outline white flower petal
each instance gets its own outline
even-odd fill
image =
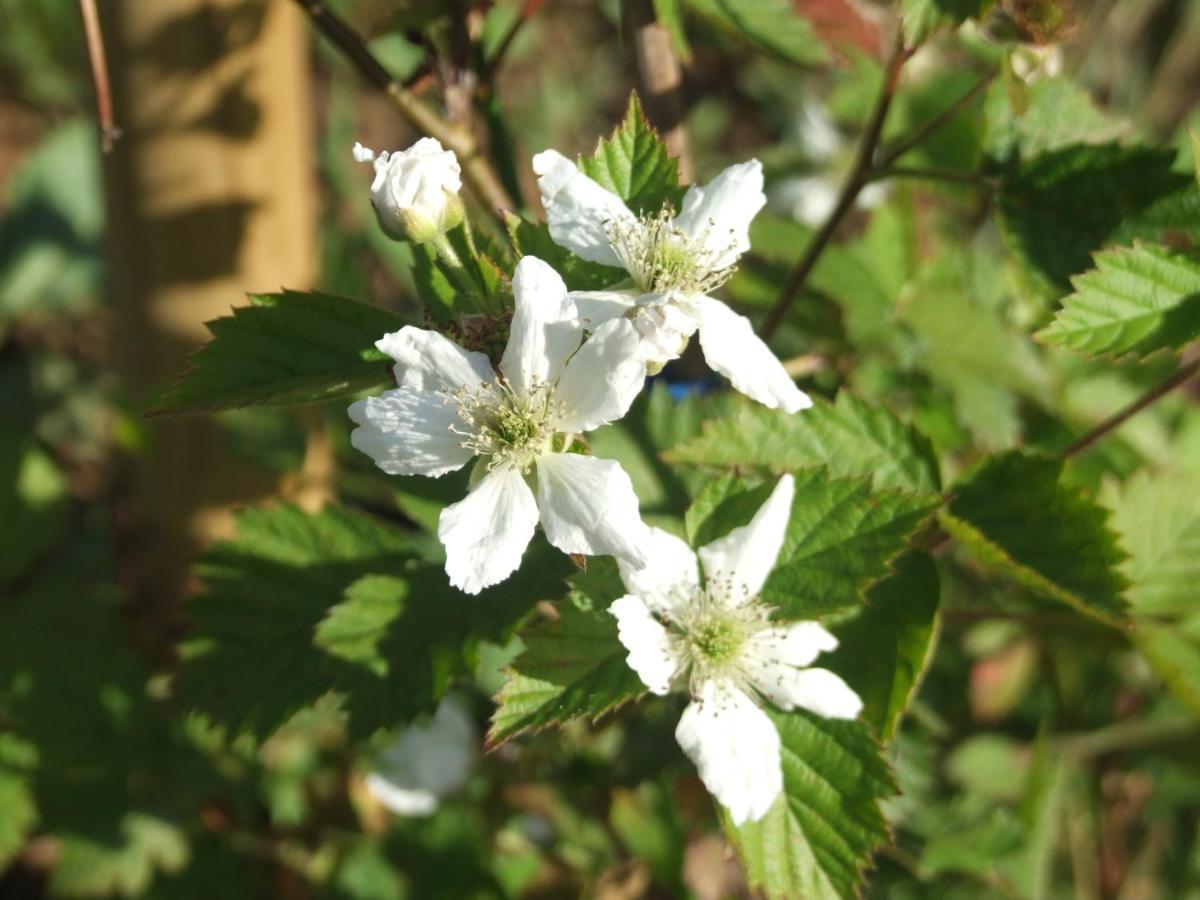
[[[649,528],[645,548],[646,561],[643,565],[635,565],[618,559],[618,566],[626,589],[642,598],[654,611],[671,614],[683,604],[690,602],[699,589],[698,561],[695,554],[685,541],[659,528]]]
[[[736,313],[720,301],[707,297],[693,297],[690,302],[699,321],[699,335],[701,347],[708,365],[728,379],[736,390],[766,406],[793,413],[811,406],[812,400],[797,387],[778,359],[754,331],[748,319]]]
[[[702,685],[700,693],[685,710],[675,732],[677,741],[697,767],[702,781],[713,796],[728,809],[735,824],[759,820],[769,809],[783,788],[780,740],[774,725],[764,712],[745,694],[727,681],[710,680]]]
[[[581,324],[590,331],[595,331],[598,326],[611,319],[623,316],[633,307],[639,296],[638,291],[572,291],[569,295],[576,308]]]
[[[675,226],[700,243],[712,257],[712,269],[721,269],[733,264],[750,246],[748,234],[750,223],[766,202],[763,186],[762,166],[757,159],[728,167],[705,186],[692,186],[684,196],[681,211],[674,221]]]
[[[501,466],[488,473],[475,485],[463,500],[444,509],[439,518],[438,536],[447,551],[446,568],[451,584],[468,593],[476,593],[503,580],[518,568],[525,549],[532,538],[538,518],[538,509],[532,493],[519,470],[511,466]]]
[[[517,392],[527,392],[534,384],[552,382],[558,379],[567,360],[578,347],[583,336],[583,330],[562,278],[547,264],[536,257],[524,256],[517,264],[512,281],[515,304],[509,339],[498,367]]]
[[[827,718],[854,719],[864,706],[857,694],[837,675],[829,670],[818,668],[799,669],[783,666],[771,669],[769,675],[755,672],[755,687],[781,709],[787,712],[799,706]]]
[[[395,374],[399,387],[413,387],[428,391],[455,390],[463,387],[474,388],[494,377],[492,368],[485,354],[465,350],[439,333],[406,325],[398,331],[385,336],[375,343],[379,350],[396,360]]]
[[[640,520],[637,498],[629,477],[616,461],[566,453],[547,453],[537,459],[538,489],[537,503],[543,527],[550,543],[566,553],[593,555],[611,555],[637,563],[644,562],[648,528]]]
[[[586,432],[624,416],[645,384],[646,365],[637,352],[641,342],[633,324],[625,319],[613,319],[601,325],[568,362],[553,397],[566,410],[558,419],[557,429],[562,432]]]
[[[380,469],[392,475],[421,475],[436,477],[461,468],[474,456],[473,452],[460,446],[461,437],[450,430],[452,425],[460,424],[455,405],[442,396],[413,388],[401,388],[355,402],[348,409],[349,417],[360,426],[352,431],[350,439],[353,446],[372,458]]]
[[[807,666],[820,654],[834,650],[838,645],[837,638],[821,625],[813,621],[800,621],[772,626],[756,633],[749,640],[747,650],[769,667],[776,664],[798,667]]]
[[[794,494],[794,478],[789,474],[781,478],[769,497],[747,525],[736,528],[723,537],[701,548],[698,554],[703,564],[709,589],[725,589],[729,591],[727,599],[736,605],[746,601],[759,593],[776,561],[783,543],[791,511]]]
[[[679,296],[673,292],[642,295],[638,300],[635,311],[631,319],[642,340],[639,355],[649,363],[661,364],[679,357],[686,347],[688,341],[698,328],[699,320],[692,312],[693,302],[690,298],[683,302]]]
[[[612,603],[608,611],[617,619],[619,639],[628,651],[627,662],[650,691],[659,695],[665,695],[669,692],[672,679],[680,664],[680,655],[665,627],[654,618],[651,611],[642,599],[633,595],[625,595]]]
[[[404,788],[390,781],[380,773],[372,772],[366,776],[365,783],[368,793],[384,806],[397,815],[419,817],[431,815],[438,807],[438,797],[429,790]]]
[[[584,259],[605,265],[621,267],[622,263],[609,242],[607,225],[612,223],[624,228],[637,227],[637,220],[621,199],[579,171],[576,165],[557,151],[547,150],[534,156],[532,161],[551,236],[556,243]]]

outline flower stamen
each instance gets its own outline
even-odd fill
[[[720,260],[737,255],[728,251],[736,245],[732,237],[728,248],[711,250],[705,242],[691,237],[674,224],[674,210],[668,203],[656,213],[645,215],[634,223],[611,221],[605,223],[606,235],[610,244],[641,291],[647,293],[662,293],[673,290],[688,293],[708,293],[726,282],[737,268],[733,263],[722,265]]]

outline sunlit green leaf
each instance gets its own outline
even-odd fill
[[[592,155],[579,160],[580,169],[595,181],[621,198],[635,211],[656,211],[666,202],[677,203],[680,195],[677,162],[667,154],[666,147],[658,133],[649,125],[636,94],[631,94],[625,117],[620,125],[606,138],[601,139]]]
[[[1053,322],[1038,334],[1044,341],[1094,355],[1121,356],[1128,353],[1141,357],[1163,348],[1178,348],[1200,336],[1200,254],[1141,243],[1129,247],[1116,248],[1096,254],[1096,268],[1072,279],[1076,292],[1065,299]]]
[[[795,5],[785,0],[683,0],[691,10],[722,29],[732,33],[756,48],[786,62],[802,65],[813,65],[826,61],[828,56],[809,22],[798,14]]]
[[[791,415],[750,403],[739,403],[733,415],[707,421],[700,435],[668,451],[666,457],[669,461],[718,466],[757,467],[777,473],[820,465],[828,467],[832,475],[843,477],[870,476],[876,487],[935,492],[939,487],[937,464],[928,441],[884,407],[875,407],[843,391],[833,404],[816,397],[812,409]]]

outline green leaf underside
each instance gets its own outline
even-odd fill
[[[919,529],[939,501],[937,496],[889,491],[873,493],[866,479],[830,479],[823,468],[796,472],[795,500],[778,560],[760,595],[765,602],[778,609],[782,618],[807,619],[838,611],[860,604],[864,589],[890,572],[890,561],[906,549],[910,536]],[[752,489],[740,482],[708,487],[689,517],[689,531],[700,546],[748,522],[774,487],[774,481]],[[709,491],[720,491],[720,496],[704,496]]]
[[[798,415],[789,415],[751,403],[740,404],[734,415],[706,422],[700,435],[668,451],[664,457],[673,462],[719,466],[756,467],[778,473],[820,465],[828,467],[832,475],[845,477],[870,476],[876,487],[915,491],[938,491],[940,486],[937,464],[930,442],[884,407],[875,407],[842,391],[833,403],[814,397],[814,406]]]
[[[375,341],[405,324],[392,312],[346,299],[322,294],[285,291],[279,294],[253,295],[250,306],[235,308],[232,315],[207,323],[214,338],[193,356],[190,370],[156,404],[152,413],[193,413],[260,405],[286,405],[312,403],[349,396],[367,389],[394,385],[389,358],[374,347]]]
[[[1200,336],[1200,254],[1140,243],[1130,247],[1116,248],[1096,254],[1096,268],[1072,279],[1076,292],[1065,299],[1053,322],[1039,333],[1041,340],[1092,355],[1133,355],[1140,357],[1164,348],[1178,348]]]
[[[237,537],[212,549],[197,566],[206,591],[189,604],[188,612],[196,627],[176,688],[181,703],[238,732],[268,735],[295,713],[332,691],[347,695],[352,732],[362,735],[407,719],[432,707],[450,675],[467,667],[465,653],[477,638],[504,639],[537,601],[561,596],[570,562],[538,541],[529,547],[520,573],[479,595],[467,595],[449,586],[442,568],[422,562],[405,537],[363,514],[332,506],[313,516],[283,504],[269,509],[250,509],[239,515]]]
[[[605,609],[582,610],[565,603],[558,608],[560,619],[538,623],[521,634],[526,649],[512,664],[509,679],[496,698],[497,704],[487,742],[494,746],[524,732],[534,731],[580,717],[594,720],[623,703],[644,693],[644,686],[625,660],[627,652],[618,637],[616,620]]]
[[[974,471],[958,489],[942,517],[943,526],[978,559],[1008,575],[1032,591],[1072,607],[1083,614],[1115,627],[1122,627],[1126,606],[1122,595],[1127,583],[1117,568],[1125,558],[1107,524],[1108,512],[1077,490],[1060,484],[1062,461],[1012,451],[991,458]]]
[[[781,736],[784,793],[762,820],[736,827],[723,815],[725,828],[745,868],[749,883],[769,897],[814,900],[857,897],[862,874],[874,849],[888,838],[888,829],[879,807],[879,801],[895,793],[895,783],[874,739],[860,723],[824,719],[806,712],[783,713],[767,710]]]
[[[578,162],[580,170],[599,184],[621,198],[634,212],[656,212],[667,202],[677,207],[681,195],[677,161],[669,156],[661,137],[648,123],[636,94],[631,94],[626,114],[622,122],[609,137],[601,139],[591,157],[581,157]]]
[[[1173,152],[1153,148],[1110,145],[1069,145],[1012,165],[1005,174],[999,198],[1000,224],[1007,241],[1020,258],[1044,279],[1047,288],[1062,294],[1070,290],[1070,277],[1089,268],[1092,254],[1107,243],[1129,243],[1139,238],[1158,243],[1181,239],[1200,241],[1200,193],[1189,178],[1171,170]]]
[[[819,663],[841,674],[865,703],[859,719],[871,725],[881,740],[886,743],[895,735],[901,717],[916,694],[922,676],[933,656],[939,600],[939,578],[933,559],[925,553],[913,551],[896,561],[894,574],[876,584],[869,590],[865,604],[855,615],[835,628],[840,646]]]
[[[808,20],[798,15],[796,8],[789,0],[684,0],[691,10],[722,29],[733,33],[754,47],[785,62],[801,65],[814,65],[828,61],[828,55]]]
[[[911,47],[919,45],[938,29],[945,26],[957,25],[969,18],[979,18],[992,4],[993,0],[902,0],[901,10],[906,43]]]

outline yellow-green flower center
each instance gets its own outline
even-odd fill
[[[632,277],[639,290],[645,293],[664,293],[672,290],[687,293],[708,293],[727,281],[736,269],[733,265],[718,265],[720,254],[716,254],[675,226],[673,209],[667,204],[658,213],[646,215],[633,224],[608,223],[608,236],[610,243]]]
[[[556,431],[556,423],[563,413],[561,405],[554,402],[552,386],[538,383],[525,392],[517,392],[504,380],[498,379],[473,390],[462,389],[449,396],[456,405],[458,423],[451,425],[451,431],[461,437],[460,445],[487,459],[489,470],[501,464],[511,464],[527,471],[537,456],[548,450]]]

